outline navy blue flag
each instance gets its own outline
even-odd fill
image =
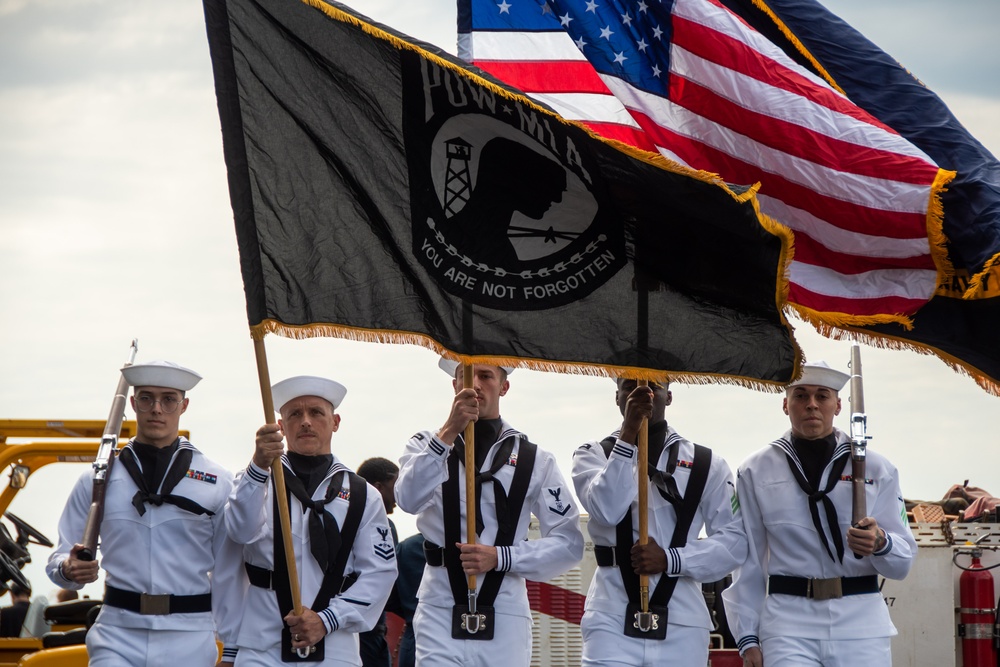
[[[899,63],[837,17],[813,0],[766,0],[767,13],[751,0],[722,0],[725,4],[806,66],[812,66],[804,54],[809,54],[854,102],[930,156],[941,167],[957,173],[941,197],[944,209],[943,241],[947,250],[947,262],[932,300],[914,315],[912,329],[894,323],[849,329],[867,337],[872,344],[893,347],[912,347],[935,354],[955,369],[968,373],[989,393],[1000,394],[1000,172],[1000,162],[968,132],[939,98]]]

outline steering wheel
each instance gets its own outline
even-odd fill
[[[14,525],[18,534],[17,542],[23,546],[30,542],[36,544],[46,547],[54,547],[53,543],[39,531],[31,526],[23,520],[10,512],[5,512],[4,517],[11,521]]]
[[[4,582],[10,581],[19,585],[26,589],[30,589],[30,584],[23,574],[9,557],[0,551],[0,579]]]

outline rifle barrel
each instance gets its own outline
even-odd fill
[[[103,518],[107,479],[114,461],[123,420],[127,393],[129,384],[122,373],[120,375],[99,450],[93,465],[94,470],[92,500],[81,541],[83,547],[78,554],[79,560],[90,561],[95,560],[101,523]],[[137,339],[133,339],[130,348],[129,356],[124,366],[130,366],[134,361],[137,351]]]

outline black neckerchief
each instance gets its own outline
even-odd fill
[[[476,469],[481,471],[490,447],[495,444],[499,435],[502,425],[501,419],[478,420],[474,426],[477,447],[476,454]],[[480,442],[486,446],[479,447]]]
[[[818,488],[820,484],[822,473],[831,458],[836,446],[836,437],[833,433],[828,436],[817,440],[810,440],[796,437],[792,437],[792,445],[798,458],[806,478],[812,488]]]
[[[302,456],[289,452],[288,461],[292,465],[291,474],[286,476],[285,483],[287,492],[298,500],[304,513],[311,510],[308,520],[311,553],[325,573],[329,568],[331,555],[335,555],[339,552],[342,541],[340,529],[335,519],[325,507],[342,489],[342,473],[347,470],[341,467],[328,484],[324,498],[319,500],[312,500],[312,494],[307,489],[307,483],[315,482],[312,489],[313,493],[329,473],[333,459],[332,455]]]
[[[308,456],[289,451],[287,457],[292,470],[302,482],[307,493],[311,497],[325,478],[333,462],[333,454],[324,454],[312,456]]]
[[[149,489],[157,489],[162,481],[170,464],[173,455],[179,445],[179,438],[168,446],[161,448],[135,440],[131,443],[133,452],[138,460],[144,478]]]
[[[836,447],[836,436],[834,432],[825,438],[817,440],[809,440],[791,436],[791,451],[785,450],[786,457],[790,468],[799,486],[807,495],[809,508],[814,526],[828,555],[836,562],[843,562],[844,548],[843,537],[840,533],[839,520],[835,506],[828,496],[840,479],[849,457],[849,450],[845,449],[834,461],[826,486],[823,490],[819,490],[819,483],[822,471],[829,462],[830,455],[826,455],[826,460],[822,460],[820,454],[828,449],[832,453]],[[797,457],[793,457],[792,452],[797,453],[803,450],[809,451],[810,466],[819,466],[819,471],[816,475],[816,483],[811,483],[804,470],[800,468],[803,464]],[[822,501],[833,542],[837,555],[831,550],[819,516],[818,506]]]
[[[476,532],[481,535],[484,528],[481,506],[482,487],[484,482],[493,482],[498,521],[502,530],[504,521],[509,520],[507,509],[507,495],[501,482],[493,476],[508,463],[515,442],[515,438],[508,438],[494,456],[492,464],[488,470],[481,471],[487,454],[497,440],[502,423],[500,419],[480,420],[475,423],[475,444],[476,472],[475,479],[476,501]],[[464,434],[455,442],[453,450],[459,461],[465,466],[465,451]]]
[[[167,448],[173,456],[166,459],[170,463],[157,480],[155,470],[163,460],[161,453],[151,453],[147,451],[138,453],[132,446],[140,444],[144,450],[150,446],[132,442],[122,449],[119,455],[119,459],[138,489],[131,502],[141,517],[146,513],[145,503],[149,503],[155,506],[160,506],[164,503],[172,504],[183,510],[196,514],[205,514],[212,516],[214,512],[207,510],[196,502],[182,496],[173,495],[172,491],[187,474],[192,460],[194,448],[189,445],[181,447],[179,438]],[[155,469],[151,475],[145,469],[146,467]],[[155,480],[151,484],[148,479]]]
[[[679,446],[675,446],[680,437],[676,435],[668,440],[669,433],[666,420],[648,425],[648,474],[651,482],[663,498],[675,506],[682,500],[675,480],[673,476],[677,466]],[[658,468],[659,461],[665,448],[668,452],[668,458],[663,470]]]

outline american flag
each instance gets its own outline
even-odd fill
[[[942,212],[937,197],[953,173],[941,170],[929,156],[853,103],[831,84],[795,62],[776,46],[717,1],[700,0],[459,0],[459,56],[546,104],[566,118],[582,122],[599,134],[667,157],[692,168],[717,173],[730,183],[761,183],[759,199],[762,212],[790,227],[795,233],[794,260],[791,265],[789,299],[804,316],[839,325],[905,320],[933,296],[938,274],[928,238],[929,229],[940,229]]]

